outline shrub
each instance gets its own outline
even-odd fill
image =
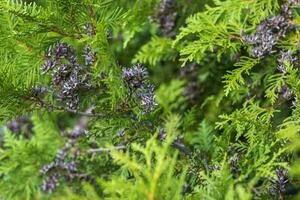
[[[221,199],[298,199],[299,195],[300,105],[299,56],[300,50],[299,29],[300,21],[298,0],[206,0],[202,1],[186,0],[0,0],[0,150],[0,199],[10,200],[17,199],[140,199],[156,200],[161,199]]]

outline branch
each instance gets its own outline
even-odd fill
[[[94,25],[95,21],[95,18],[94,11],[91,5],[87,5],[87,10],[89,18],[90,16],[91,21],[92,25],[91,23],[92,27],[92,35],[95,36],[96,34],[96,29]]]
[[[89,149],[88,152],[90,153],[109,152],[113,149],[111,148],[98,148],[96,149]],[[115,150],[119,150],[126,149],[126,146],[122,146],[124,145],[120,146],[116,146],[112,148]]]
[[[109,116],[105,113],[93,113],[92,110],[87,111],[89,112],[84,112],[76,110],[71,109],[63,106],[59,106],[53,105],[44,101],[38,97],[36,96],[34,97],[25,98],[33,101],[42,107],[46,107],[50,110],[58,110],[67,112],[84,116],[95,117],[102,117]]]
[[[193,155],[192,154],[191,150],[183,144],[178,143],[174,141],[172,144],[172,148],[173,147],[177,149],[185,154],[189,156]]]
[[[63,110],[63,111],[71,113],[80,115],[85,116],[96,117],[94,116],[100,117],[104,117],[108,115],[104,113],[93,113],[92,111],[88,112],[84,112],[76,110],[71,109],[66,107],[61,106],[57,106],[49,104],[45,106],[49,107],[47,108],[58,110]]]

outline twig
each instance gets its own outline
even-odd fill
[[[109,152],[113,149],[109,148],[98,148],[96,149],[89,149],[88,152],[90,153]],[[112,148],[115,150],[119,150],[126,149],[126,146],[122,146],[124,145],[120,146],[116,146]]]
[[[44,101],[40,98],[36,96],[32,97],[24,96],[24,99],[35,102],[36,103],[42,107],[48,108],[50,110],[49,113],[52,110],[63,111],[83,116],[92,117],[104,117],[123,118],[128,118],[135,119],[136,116],[131,115],[133,114],[127,113],[114,114],[104,113],[93,113],[92,109],[88,112],[84,112],[76,110],[71,109],[63,106],[59,106],[53,105]]]
[[[108,115],[104,113],[92,113],[92,111],[90,112],[84,112],[76,110],[71,109],[66,107],[61,106],[57,106],[49,104],[45,106],[49,106],[47,107],[57,110],[63,110],[63,111],[71,113],[80,115],[84,116],[88,116],[93,117],[95,116],[100,117],[104,117]]]
[[[38,97],[33,97],[35,98],[28,98],[33,101],[34,101],[38,104],[43,107],[47,107],[51,109],[57,110],[61,110],[67,112],[84,116],[95,117],[93,116],[100,117],[104,117],[108,115],[104,113],[93,113],[91,108],[88,112],[84,112],[76,110],[75,110],[62,106],[56,106],[51,104],[44,101]]]
[[[92,30],[92,35],[95,36],[96,34],[96,29],[94,25],[95,18],[93,9],[91,5],[88,5],[87,8],[88,16],[89,16],[91,20]]]
[[[189,156],[193,155],[192,154],[191,150],[188,148],[183,144],[178,143],[174,141],[172,144],[172,148],[173,147],[177,149],[185,154]]]

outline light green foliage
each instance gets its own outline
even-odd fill
[[[176,37],[175,44],[181,40],[185,37],[191,34],[196,34],[200,39],[195,41],[187,43],[181,51],[180,49],[180,54],[184,57],[180,60],[184,63],[193,61],[200,62],[204,57],[207,51],[213,52],[215,47],[220,48],[220,52],[224,52],[228,48],[237,49],[239,44],[240,43],[230,43],[231,37],[238,33],[231,31],[237,28],[232,24],[213,24],[217,20],[211,16],[204,13],[199,13],[187,19],[188,26],[181,29],[181,33]]]
[[[238,67],[238,68],[228,72],[229,73],[224,76],[224,80],[223,83],[225,84],[225,88],[224,90],[226,97],[231,91],[239,89],[241,86],[245,84],[245,81],[243,77],[244,74],[248,75],[250,74],[250,70],[260,61],[258,59],[248,58],[249,57],[244,57],[237,63],[233,66]]]
[[[293,153],[299,151],[300,146],[300,142],[299,131],[300,130],[299,121],[294,121],[290,119],[281,125],[279,131],[276,133],[279,138],[283,138],[288,145],[287,146],[289,152]],[[297,185],[300,175],[300,170],[299,168],[300,160],[298,157],[290,167],[291,182]],[[299,198],[299,193],[296,198],[295,196],[296,199]]]
[[[1,5],[2,10],[6,12],[11,13],[27,18],[33,19],[37,17],[39,17],[40,11],[40,7],[37,6],[35,2],[31,3],[27,3],[20,0],[12,1],[14,0],[2,0]]]
[[[277,92],[281,90],[284,85],[285,81],[285,76],[282,76],[282,74],[276,74],[271,76],[270,76],[267,81],[267,85],[266,96],[267,97],[269,98],[272,104],[274,104],[277,98]]]
[[[239,142],[233,144],[234,149],[235,149],[239,152],[243,152],[244,155],[243,160],[241,160],[243,168],[243,175],[239,177],[239,181],[245,179],[255,170],[257,174],[255,175],[258,176],[254,180],[260,176],[270,176],[274,173],[267,170],[266,166],[273,167],[281,164],[276,162],[276,158],[280,156],[286,149],[284,148],[275,151],[276,146],[280,145],[280,139],[276,139],[270,131],[272,128],[270,123],[276,111],[261,108],[257,104],[253,102],[249,104],[245,104],[243,109],[238,110],[229,115],[221,116],[222,122],[218,123],[218,127],[224,129],[226,134],[225,134],[220,138],[218,140],[218,145],[229,149],[228,143],[231,138]],[[238,141],[242,137],[246,138],[244,142]],[[235,132],[238,134],[230,135]],[[219,148],[223,150],[225,148]],[[270,152],[274,152],[271,155]]]
[[[247,23],[256,24],[266,18],[266,16],[273,14],[278,8],[277,1],[264,0],[260,1],[257,0],[251,1],[234,0],[230,1],[221,1],[217,0],[213,2],[216,6],[207,8],[205,12],[198,13],[188,18],[186,22],[188,26],[181,28],[180,33],[176,38],[175,45],[187,36],[193,35],[197,38],[193,41],[188,41],[190,42],[183,41],[184,47],[180,51],[181,59],[184,63],[195,60],[196,62],[200,62],[205,56],[207,52],[217,51],[219,57],[226,52],[235,53],[239,50],[241,43],[239,40],[241,30],[247,30],[254,27],[246,27]],[[248,18],[242,17],[246,14]]]
[[[291,89],[295,94],[297,98],[299,98],[300,92],[300,87],[299,74],[298,76],[299,70],[291,65],[285,65],[285,66],[287,69],[286,82],[291,88]]]
[[[222,165],[220,170],[215,171],[210,174],[210,176],[203,174],[201,174],[203,177],[205,183],[203,187],[198,188],[197,192],[197,197],[201,199],[201,198],[210,199],[221,199],[228,195],[225,194],[229,192],[230,192],[231,185],[233,181],[233,180],[230,174],[230,170],[227,164],[228,163],[223,162],[223,165]]]
[[[30,200],[39,192],[39,188],[42,181],[40,171],[41,167],[51,161],[54,157],[57,150],[61,145],[62,140],[56,126],[52,121],[52,117],[48,115],[39,116],[35,114],[32,118],[34,125],[34,133],[31,139],[21,138],[19,139],[6,129],[3,148],[1,149],[0,158],[1,159],[0,166],[1,183],[0,184],[1,197],[2,197],[8,200],[19,199],[23,199]]]
[[[121,153],[115,150],[111,153],[117,163],[128,170],[133,175],[134,179],[130,180],[127,180],[122,177],[112,177],[111,181],[103,181],[104,191],[109,197],[108,199],[167,199],[181,199],[180,194],[185,174],[183,169],[180,176],[175,178],[174,173],[176,168],[176,162],[177,152],[171,151],[170,146],[175,137],[179,134],[177,128],[179,125],[179,120],[178,116],[173,116],[168,119],[165,128],[168,138],[160,145],[156,138],[158,134],[156,134],[148,140],[145,147],[138,144],[132,144],[132,149],[133,151],[141,154],[143,156],[136,157],[136,153]]]
[[[160,61],[165,61],[174,60],[176,56],[176,52],[172,47],[172,40],[168,38],[165,38],[153,37],[150,42],[144,45],[135,57],[136,58],[132,61],[135,62],[139,62],[147,64],[149,63],[150,65],[155,66]]]
[[[275,173],[269,170],[270,169],[279,166],[285,166],[285,163],[278,162],[277,160],[287,149],[277,149],[281,140],[267,134],[270,129],[270,121],[273,115],[272,111],[270,112],[261,108],[257,104],[252,103],[237,111],[228,116],[220,116],[224,120],[217,125],[221,128],[224,129],[223,136],[217,138],[215,142],[215,148],[219,153],[216,155],[223,155],[220,157],[215,157],[215,165],[217,165],[219,169],[209,172],[209,174],[203,174],[206,185],[200,188],[197,195],[210,199],[223,199],[225,195],[227,199],[251,199],[251,188],[255,186],[259,180],[264,177],[275,177]],[[238,167],[241,173],[236,179],[232,179],[231,171],[233,167]],[[262,196],[266,191],[262,188],[258,189],[258,196]],[[236,162],[236,166],[232,166],[231,162]],[[244,141],[239,140],[241,137],[245,137]],[[203,123],[200,130],[205,128]],[[235,143],[231,143],[232,140],[238,141]],[[249,193],[245,195],[243,192]]]
[[[242,134],[250,134],[250,132],[245,130],[249,130],[253,131],[253,133],[257,134],[259,134],[254,132],[258,131],[267,131],[271,126],[271,120],[276,110],[265,108],[261,108],[257,103],[252,100],[249,101],[244,104],[242,109],[237,110],[233,112],[229,115],[222,115],[219,117],[223,120],[222,121],[217,123],[217,127],[221,128],[225,128],[230,122],[230,129],[228,130],[234,130],[238,133],[237,134],[236,138],[238,139]]]
[[[166,113],[170,112],[174,109],[178,109],[179,107],[184,106],[181,104],[183,104],[185,99],[182,95],[183,90],[184,82],[179,80],[174,80],[168,85],[163,85],[158,89],[157,94],[157,101],[158,103],[163,109]]]

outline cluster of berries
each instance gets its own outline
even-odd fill
[[[141,101],[141,104],[145,112],[151,112],[154,108],[156,104],[155,99],[155,94],[154,87],[148,80],[148,71],[139,64],[138,64],[131,68],[124,68],[122,71],[122,77],[124,81],[130,90],[131,94],[132,94]]]
[[[83,29],[85,34],[89,37],[94,37],[95,35],[95,28],[91,23],[87,23],[83,25]]]
[[[19,134],[23,133],[25,136],[29,136],[31,135],[32,123],[29,117],[25,116],[21,116],[12,120],[6,124],[6,127],[12,132],[18,135]]]
[[[291,0],[282,5],[281,9],[282,13],[264,20],[261,24],[259,24],[257,28],[256,33],[249,35],[244,36],[242,40],[246,43],[253,45],[254,47],[252,51],[252,57],[260,58],[273,53],[277,52],[274,47],[277,45],[279,39],[285,37],[288,30],[296,28],[295,24],[291,23],[291,19],[293,18],[292,8],[290,7],[297,5],[299,1]]]
[[[287,185],[289,181],[287,171],[285,168],[278,168],[274,171],[276,172],[277,179],[275,179],[271,180],[272,184],[272,188],[270,190],[271,194],[275,196],[280,196],[286,192],[286,185]]]
[[[177,5],[176,1],[172,0],[161,0],[160,3],[159,11],[157,15],[157,20],[161,30],[166,37],[174,37],[176,33],[174,31],[175,23],[177,15],[178,15],[176,11],[177,9]]]
[[[79,90],[82,88],[90,87],[89,81],[90,77],[89,68],[95,61],[96,53],[89,47],[84,48],[83,56],[85,59],[85,66],[79,64],[74,48],[69,45],[65,43],[58,43],[49,49],[47,57],[45,64],[42,67],[42,73],[45,74],[52,70],[52,86],[57,92],[57,100],[65,103],[68,108],[74,110],[78,108],[79,102]]]
[[[290,50],[282,51],[280,51],[277,61],[278,62],[278,66],[277,68],[281,73],[285,74],[287,73],[287,69],[286,69],[285,65],[288,64],[295,66],[297,66],[299,61],[298,57],[293,54],[292,50],[288,49]],[[293,98],[294,96],[293,92],[291,91],[290,90],[286,84],[281,90],[279,93],[283,96],[284,99],[289,100]]]
[[[243,37],[243,41],[254,46],[252,52],[252,56],[257,58],[261,58],[273,53],[278,53],[277,58],[278,65],[277,69],[284,74],[286,74],[287,70],[285,66],[288,63],[294,66],[298,64],[299,60],[294,54],[292,50],[282,50],[279,48],[275,48],[278,43],[279,39],[285,37],[288,31],[298,29],[296,25],[291,22],[294,16],[292,8],[295,6],[299,6],[299,0],[289,0],[281,6],[281,14],[269,18],[265,20],[260,24],[259,24],[255,33],[251,35],[247,35]],[[294,95],[289,89],[286,85],[278,92],[284,98],[287,100],[293,99]]]
[[[279,55],[277,59],[278,65],[278,70],[284,74],[288,71],[286,70],[285,66],[287,63],[293,65],[294,65],[298,62],[298,58],[294,55],[293,54],[292,50],[288,49],[290,50],[284,51],[280,51]]]
[[[64,132],[63,135],[69,139],[64,146],[58,151],[54,160],[49,164],[41,168],[40,173],[46,176],[45,177],[41,186],[41,190],[48,193],[52,192],[56,189],[59,184],[59,181],[62,177],[66,180],[72,180],[75,178],[87,178],[84,174],[79,173],[77,166],[78,160],[80,153],[79,149],[74,148],[75,145],[79,139],[79,138],[87,136],[87,132],[83,129],[87,126],[87,120],[84,116],[78,124],[74,126],[73,130],[70,132]]]
[[[85,57],[85,64],[86,66],[90,66],[94,64],[96,59],[96,52],[92,50],[93,49],[89,46],[88,46],[84,48],[83,56]]]
[[[229,157],[229,164],[231,172],[234,178],[238,178],[239,174],[240,176],[241,170],[239,166],[239,162],[241,158],[239,157],[242,156],[238,153],[237,153],[233,154],[233,155]]]
[[[74,161],[67,162],[63,162],[55,161],[46,166],[41,169],[41,173],[44,174],[50,173],[50,171],[53,171],[50,175],[45,177],[43,182],[41,186],[41,190],[44,192],[52,193],[58,186],[59,185],[59,181],[62,176],[62,172],[66,172],[63,175],[64,176],[69,179],[71,180],[78,176],[76,176],[76,174],[78,171],[78,170]]]

